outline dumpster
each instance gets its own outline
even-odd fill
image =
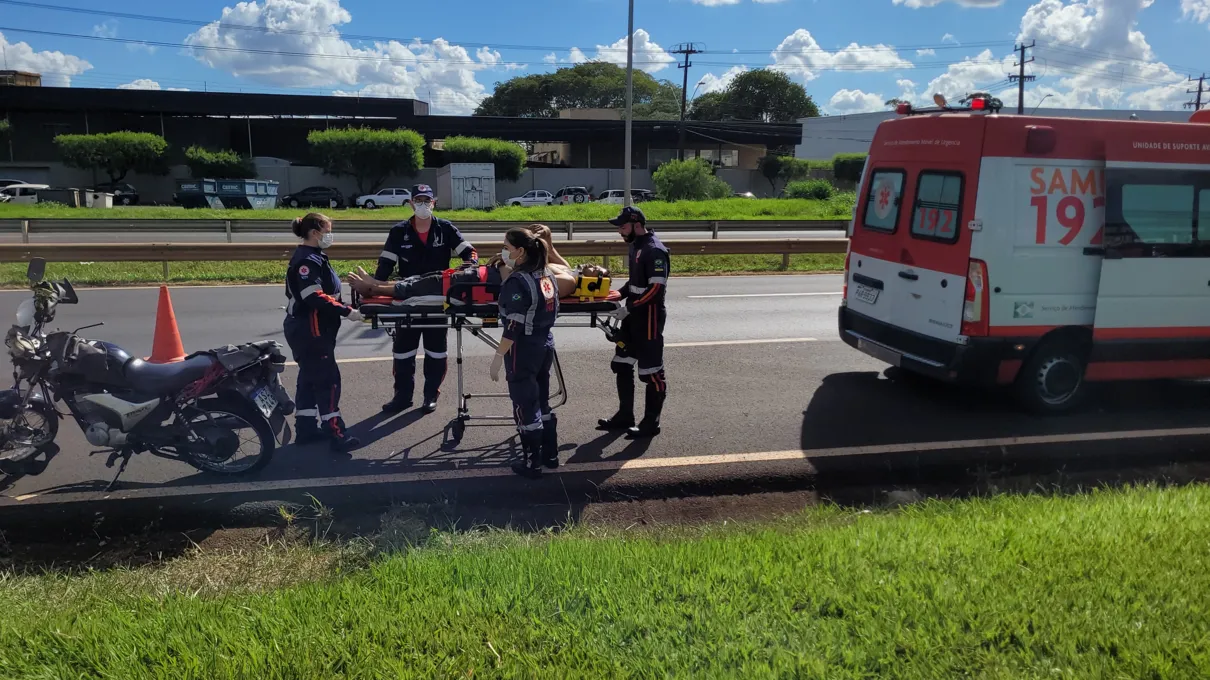
[[[174,197],[175,202],[187,208],[244,209],[271,209],[276,207],[279,185],[277,181],[234,179],[204,179],[181,180],[177,182],[177,192]]]

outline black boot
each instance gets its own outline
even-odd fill
[[[543,465],[550,469],[557,469],[559,466],[559,457],[557,431],[557,418],[552,412],[549,419],[543,423],[542,440],[541,444],[542,458]]]
[[[349,435],[342,418],[337,417],[328,423],[329,427],[330,447],[331,451],[337,453],[346,453],[360,446],[360,441],[355,437]]]
[[[521,438],[521,443],[524,460],[511,466],[512,470],[519,475],[531,479],[540,479],[542,475],[542,444],[541,433],[522,433]]]
[[[622,372],[616,373],[616,383],[619,402],[619,410],[611,418],[599,420],[597,429],[604,431],[623,431],[635,425],[634,412],[634,372],[629,370]]]
[[[319,430],[317,418],[312,417],[303,417],[295,419],[294,436],[294,444],[303,446],[324,440],[324,434]]]
[[[637,426],[629,428],[627,432],[627,439],[650,438],[659,435],[661,431],[660,424],[660,416],[666,393],[657,389],[655,385],[648,383],[646,391],[645,410],[643,419]]]
[[[389,413],[399,413],[412,407],[413,403],[411,396],[398,391],[394,393],[392,400],[382,405],[382,412]]]

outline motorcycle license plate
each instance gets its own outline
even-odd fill
[[[267,419],[271,418],[278,404],[269,387],[263,386],[253,393],[253,400],[262,413]]]

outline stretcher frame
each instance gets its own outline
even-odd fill
[[[498,294],[500,285],[477,282],[460,282],[451,285],[444,297],[443,309],[439,311],[432,305],[394,305],[399,311],[367,315],[373,329],[383,329],[392,340],[400,330],[451,329],[455,331],[455,358],[458,393],[457,415],[448,427],[455,442],[461,441],[469,421],[515,422],[512,415],[471,415],[470,399],[510,399],[508,392],[479,394],[467,392],[465,387],[463,330],[469,332],[494,351],[499,348],[500,341],[488,334],[486,330],[500,328],[497,303],[468,304],[457,297],[462,292],[470,299],[474,288],[482,287]],[[595,306],[587,310],[564,311],[562,306],[553,326],[564,328],[601,328],[609,338],[616,331],[615,316],[624,303],[620,299],[595,299],[582,303]],[[557,349],[553,358],[553,377],[550,398],[552,412],[567,403],[568,395]],[[562,322],[565,316],[585,318],[578,322]],[[360,296],[354,293],[354,305],[360,308],[363,303]]]

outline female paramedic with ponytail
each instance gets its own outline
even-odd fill
[[[531,231],[517,227],[507,231],[501,257],[513,272],[502,282],[499,297],[500,318],[503,325],[502,339],[490,367],[492,381],[498,381],[500,368],[504,368],[525,459],[511,468],[518,474],[534,480],[542,476],[542,465],[553,469],[558,467],[557,422],[549,404],[550,374],[554,359],[554,340],[552,331],[559,307],[558,284],[548,269],[547,245]]]
[[[348,435],[339,408],[341,377],[334,351],[342,318],[355,322],[362,321],[362,314],[341,301],[341,282],[324,251],[333,243],[332,221],[323,214],[310,213],[293,221],[292,230],[302,241],[291,258],[286,277],[286,317],[284,321],[284,335],[298,365],[295,440],[299,445],[328,439],[333,452],[346,452],[359,444],[358,440]]]

